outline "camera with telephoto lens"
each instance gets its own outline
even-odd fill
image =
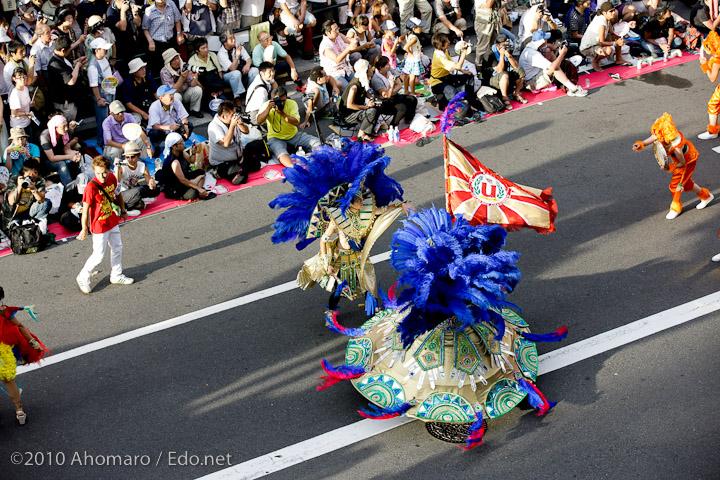
[[[21,185],[22,189],[28,189],[30,185],[30,179],[27,177],[23,177],[22,180]]]
[[[204,68],[200,66],[197,66],[185,64],[183,66],[183,73],[184,71],[188,71],[191,73],[202,73],[204,70]]]
[[[549,12],[548,12],[543,4],[540,4],[537,9],[541,14],[541,16],[544,16],[549,14]]]

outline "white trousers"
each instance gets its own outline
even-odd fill
[[[110,257],[111,265],[111,279],[116,278],[122,274],[122,244],[119,225],[104,233],[92,234],[92,238],[93,252],[86,262],[79,275],[81,279],[89,281],[93,271],[103,260],[106,251],[106,247],[109,245],[111,253]]]

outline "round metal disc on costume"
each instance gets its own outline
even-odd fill
[[[500,379],[490,389],[487,394],[485,402],[486,406],[485,410],[489,418],[496,418],[507,413],[520,403],[526,397],[527,393],[521,389],[516,381],[508,379]]]
[[[445,442],[459,444],[465,443],[469,434],[470,423],[462,423],[462,424],[438,422],[426,422],[425,425],[427,430],[431,435],[440,440]]]

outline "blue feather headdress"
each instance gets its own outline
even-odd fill
[[[504,334],[505,322],[499,311],[504,307],[515,307],[504,299],[506,294],[511,292],[522,276],[515,266],[519,253],[502,250],[507,234],[503,228],[497,225],[471,226],[460,214],[453,219],[445,210],[429,209],[411,215],[404,223],[404,227],[393,235],[392,243],[391,264],[401,274],[398,281],[406,287],[402,292],[397,303],[401,305],[407,303],[411,311],[398,327],[404,345],[409,346],[417,336],[423,334],[453,316],[457,318],[456,326],[460,329],[484,321],[495,328],[498,340]]]
[[[318,202],[332,192],[337,193],[331,200],[334,207],[338,207],[343,212],[348,208],[355,196],[362,193],[362,189],[368,189],[374,196],[376,205],[380,207],[385,206],[396,200],[402,199],[403,191],[399,183],[386,175],[384,171],[389,164],[390,158],[384,154],[384,150],[377,145],[352,142],[341,151],[328,146],[323,146],[315,150],[307,159],[299,158],[293,167],[282,169],[286,180],[293,186],[293,192],[280,195],[269,204],[271,208],[288,208],[276,220],[273,225],[275,232],[272,237],[273,244],[298,239],[297,249],[302,249],[314,240],[308,233],[311,219],[316,212]]]
[[[453,98],[446,107],[441,117],[441,130],[444,136],[448,136],[451,129],[455,123],[455,117],[458,112],[466,108],[464,101],[466,94],[465,92],[458,92]]]

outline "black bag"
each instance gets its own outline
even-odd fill
[[[247,174],[259,170],[261,161],[266,163],[270,160],[271,156],[269,149],[264,140],[260,139],[249,142],[243,149],[243,169]]]
[[[25,254],[36,253],[44,248],[46,244],[43,237],[39,224],[35,220],[20,224],[14,223],[9,227],[9,237],[11,241],[11,249],[14,254]]]
[[[493,114],[501,112],[505,109],[505,105],[501,98],[496,95],[492,94],[488,94],[483,96],[479,100],[483,111],[488,113]]]

